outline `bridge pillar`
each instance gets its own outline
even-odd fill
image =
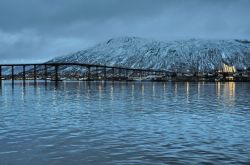
[[[11,75],[12,83],[14,83],[14,66],[12,64],[11,69]]]
[[[37,79],[37,72],[36,65],[34,65],[34,79],[35,83]]]
[[[115,68],[112,68],[112,78],[114,81],[115,73]]]
[[[2,84],[2,66],[0,66],[0,87]]]
[[[47,82],[48,74],[47,65],[45,63],[44,68],[45,71],[44,76],[45,82]]]
[[[87,79],[89,82],[90,78],[90,68],[91,70],[90,66],[87,66]]]
[[[119,68],[118,72],[119,80],[121,78],[121,74],[122,70],[123,69]]]
[[[106,66],[102,68],[105,70],[103,70],[104,74],[104,80],[106,80]]]
[[[55,65],[55,80],[57,84],[59,80],[58,73],[58,65]]]
[[[96,76],[97,81],[99,76],[98,71],[98,67],[96,65],[96,71],[95,69]]]
[[[22,77],[23,75],[23,81],[25,81],[26,77],[25,79],[26,74],[25,71],[26,73],[25,67],[27,66],[23,65],[23,72]]]

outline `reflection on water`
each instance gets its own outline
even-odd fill
[[[190,86],[189,88],[189,82],[186,82],[186,100],[188,104],[189,102],[189,90]]]
[[[216,85],[216,92],[218,99],[224,98],[224,102],[228,104],[228,106],[233,106],[235,103],[235,92],[236,84],[235,82],[231,82],[225,83],[217,82]],[[222,97],[221,95],[222,93]]]
[[[228,93],[229,99],[228,97],[229,103],[232,107],[233,106],[235,102],[235,82],[230,82],[226,85],[228,86],[226,88],[228,89],[224,89],[224,91],[228,91]]]
[[[178,83],[175,83],[175,92],[174,90],[175,97],[176,97],[178,93],[177,94],[178,90]]]
[[[218,98],[220,98],[221,92],[221,82],[217,82],[216,84],[217,90],[217,94]]]
[[[10,82],[4,81],[0,90],[0,164],[101,164],[246,164],[250,163],[250,83],[227,83],[193,83],[147,82],[143,83],[137,82],[60,82],[57,86],[48,82],[47,86],[42,82],[28,82],[24,85],[21,81],[12,86]]]

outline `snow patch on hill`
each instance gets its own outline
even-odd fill
[[[207,40],[195,39],[176,41],[167,42],[151,40],[137,37],[118,37],[96,45],[88,49],[64,56],[52,59],[48,62],[76,62],[83,63],[100,64],[114,66],[137,68],[164,69],[174,71],[202,71],[206,72],[220,69],[223,63],[236,67],[236,69],[244,69],[250,67],[250,42],[243,40]]]

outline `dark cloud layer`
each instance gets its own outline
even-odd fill
[[[227,39],[241,38],[246,39],[250,39],[250,23],[249,19],[250,13],[250,0],[141,0],[0,0],[0,63],[7,62],[44,61],[56,56],[65,54],[86,48],[94,44],[109,38],[120,36],[137,36],[162,40],[171,40],[192,38]]]

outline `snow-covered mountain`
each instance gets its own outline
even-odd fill
[[[64,56],[52,59],[48,62],[73,62],[97,64],[102,64],[112,66],[118,66],[136,68],[141,68],[162,69],[174,71],[208,71],[220,69],[223,63],[234,66],[238,69],[245,69],[250,67],[250,42],[243,40],[206,40],[194,39],[168,42],[158,41],[135,37],[118,37],[96,45],[88,49]]]

